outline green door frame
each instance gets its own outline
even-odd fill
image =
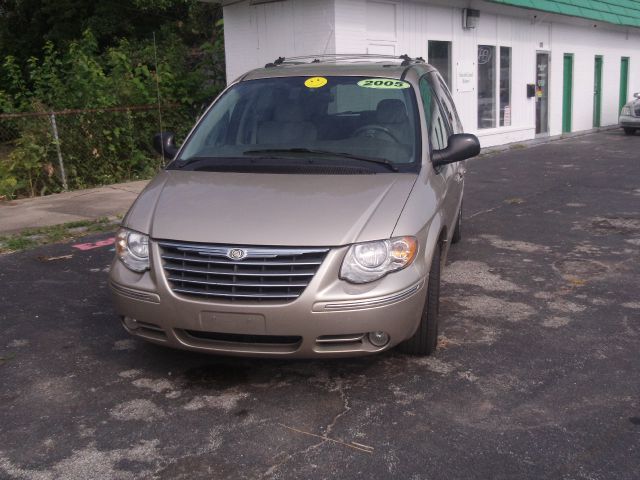
[[[629,68],[629,57],[621,57],[620,80],[620,90],[619,109],[619,113],[622,108],[627,102],[628,92]]]
[[[601,126],[601,115],[602,81],[603,55],[595,55],[594,72],[594,95],[593,118],[593,127],[597,128]]]
[[[573,62],[574,56],[570,53],[564,53],[563,70],[563,103],[562,126],[562,133],[568,133],[572,131],[572,106],[573,84]]]

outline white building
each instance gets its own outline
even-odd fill
[[[621,104],[640,88],[640,1],[618,0],[495,0],[223,0],[224,9],[227,79],[231,81],[248,70],[263,66],[279,57],[332,53],[376,53],[422,57],[439,69],[449,84],[466,130],[478,134],[484,147],[616,124]],[[531,10],[513,5],[531,5]]]

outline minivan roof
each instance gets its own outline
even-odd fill
[[[292,63],[270,64],[262,68],[253,70],[241,77],[241,81],[265,78],[302,76],[354,76],[381,77],[395,79],[404,79],[409,71],[415,67],[424,73],[436,69],[425,63],[411,63],[405,66],[398,62],[380,61],[353,61],[347,62],[334,60],[311,63]]]

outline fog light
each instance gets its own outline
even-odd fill
[[[126,328],[130,330],[135,330],[138,328],[138,324],[136,319],[126,316],[123,318],[123,322]]]
[[[377,331],[375,332],[368,332],[368,338],[370,343],[377,347],[382,347],[386,345],[389,341],[389,336],[386,332],[382,331]]]

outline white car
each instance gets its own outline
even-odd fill
[[[619,121],[620,126],[627,135],[633,135],[638,130],[640,130],[640,92],[634,93],[634,99],[623,106],[620,114]]]

